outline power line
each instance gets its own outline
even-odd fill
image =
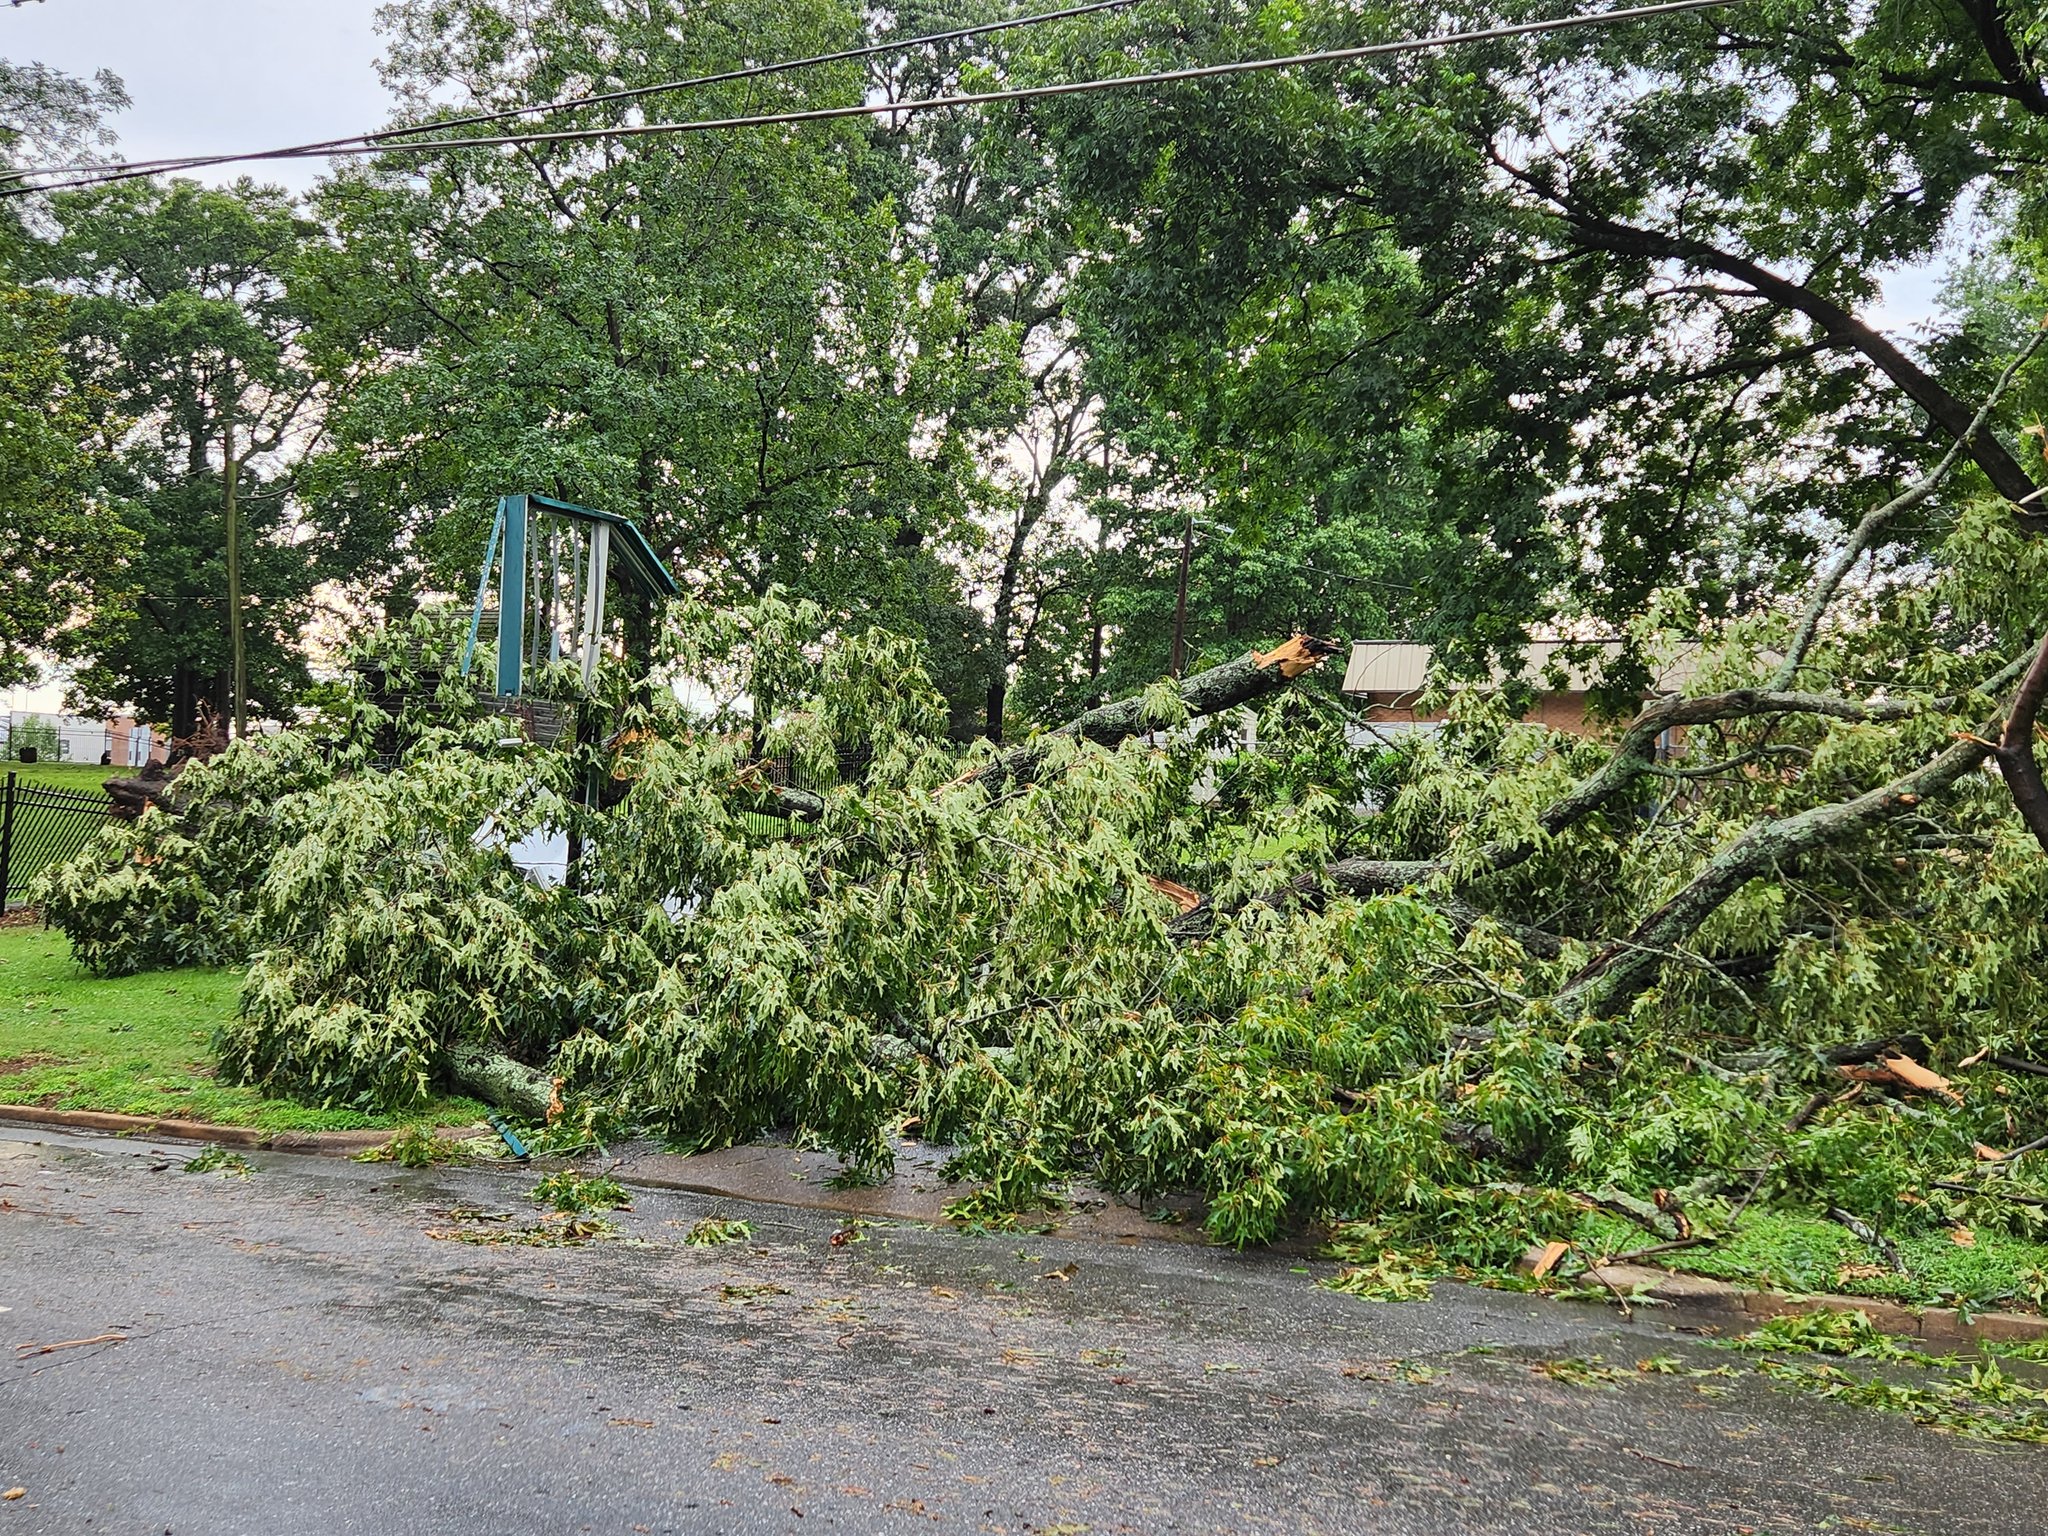
[[[1663,3],[1404,40],[1163,71],[907,101],[890,101],[746,116],[464,138],[404,141],[374,145],[364,142],[314,150],[274,151],[219,157],[209,163],[440,151],[534,144],[568,143],[799,124],[1025,101],[1358,60],[1688,13],[1738,4],[1742,0],[1669,0]],[[0,196],[21,196],[30,192],[60,190],[124,177],[108,176],[38,188],[0,187]]]
[[[526,116],[627,101],[700,87],[760,78],[805,68],[856,60],[1129,7],[1141,0],[1093,0],[1068,7],[907,38],[894,39],[807,57],[747,66],[712,74],[462,116],[249,154],[165,158],[134,162],[102,162],[0,171],[0,181],[17,180],[28,175],[93,174],[108,182],[248,160],[287,157],[309,157],[329,152],[361,152],[364,147],[401,142],[410,135],[511,120]]]

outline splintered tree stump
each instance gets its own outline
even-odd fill
[[[115,814],[125,820],[137,820],[152,804],[169,810],[170,792],[183,763],[167,770],[162,764],[150,763],[138,775],[110,777],[103,782],[103,788],[112,802]]]

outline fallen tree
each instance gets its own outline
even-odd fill
[[[1800,638],[1797,613],[1730,627],[1690,694],[1652,700],[1607,739],[1568,738],[1519,721],[1511,701],[1480,689],[1453,697],[1443,731],[1361,755],[1312,665],[1327,645],[1251,656],[964,762],[908,642],[875,632],[822,639],[822,617],[777,602],[740,625],[682,607],[664,634],[680,665],[727,667],[733,694],[776,699],[764,721],[616,691],[594,748],[506,748],[496,725],[412,732],[395,768],[259,796],[272,847],[238,906],[252,959],[240,1014],[220,1041],[225,1073],[314,1100],[401,1108],[501,1057],[528,1109],[561,1077],[577,1123],[650,1129],[685,1147],[731,1143],[774,1129],[837,1149],[857,1171],[884,1168],[901,1126],[953,1144],[982,1212],[1029,1207],[1080,1174],[1126,1190],[1198,1189],[1217,1238],[1254,1242],[1301,1218],[1494,1220],[1494,1189],[1742,1187],[1874,1213],[1969,1177],[1970,1145],[2015,1144],[2048,1107],[2039,1079],[2001,1075],[2005,1095],[1909,1103],[1910,1086],[1800,1113],[1837,1080],[1825,1050],[1914,1029],[1927,1071],[1952,1077],[1989,1045],[2008,1059],[2048,1059],[2029,1000],[2048,928],[2048,868],[1990,763],[2028,684],[2048,586],[1984,506],[1963,521],[1929,584]],[[763,755],[838,774],[794,836],[758,827]],[[573,833],[581,854],[561,884],[528,880],[509,850],[543,828]],[[116,909],[107,853],[65,877],[108,898],[69,909],[77,937]],[[631,775],[633,792],[592,807],[578,790],[594,767]],[[1228,713],[1260,710],[1254,749]]]

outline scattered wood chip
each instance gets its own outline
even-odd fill
[[[1974,1247],[1975,1240],[1972,1230],[1963,1226],[1957,1226],[1950,1229],[1950,1239],[1956,1246],[1966,1248]]]
[[[1570,1245],[1562,1241],[1552,1241],[1530,1251],[1524,1256],[1522,1268],[1530,1278],[1543,1278],[1552,1272],[1570,1250]]]
[[[1978,1142],[1973,1142],[1973,1150],[1976,1157],[1979,1161],[1990,1162],[1998,1162],[2006,1160],[2011,1154]]]
[[[0,1500],[11,1501],[19,1500],[25,1496],[26,1488],[19,1486],[15,1486],[0,1494]]]
[[[1973,1067],[1988,1058],[1991,1053],[1991,1048],[1987,1045],[1968,1057],[1960,1061],[1957,1065],[1962,1069]]]
[[[1056,1280],[1069,1283],[1078,1269],[1078,1262],[1070,1262],[1062,1267],[1041,1273],[1036,1277],[1039,1282],[1050,1280]]]

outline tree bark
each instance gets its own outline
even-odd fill
[[[2035,752],[2034,739],[2044,696],[2048,696],[2048,635],[2044,639],[2018,689],[1998,740],[1997,757],[2016,809],[2045,852],[2048,852],[2048,785],[2044,785],[2042,771]]]
[[[448,1076],[452,1085],[473,1097],[531,1123],[545,1122],[552,1097],[552,1083],[548,1077],[505,1056],[476,1048],[458,1050],[451,1055]]]

